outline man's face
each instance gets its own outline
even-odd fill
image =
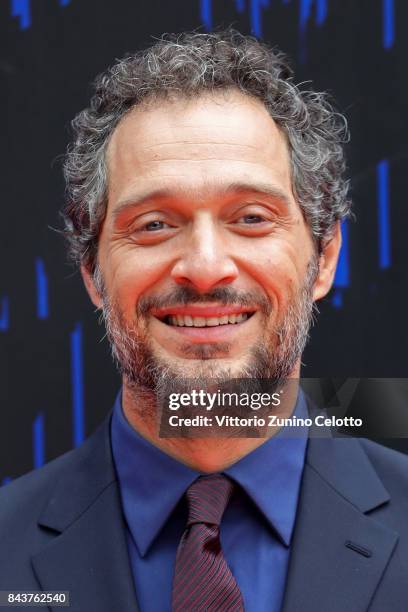
[[[292,192],[289,156],[285,139],[261,103],[235,91],[203,97],[190,101],[163,101],[132,110],[120,123],[113,134],[107,152],[109,192],[107,212],[99,241],[98,266],[103,283],[103,300],[110,334],[120,360],[132,361],[124,365],[125,374],[139,383],[159,373],[179,377],[216,376],[220,373],[231,377],[288,375],[298,361],[310,320],[316,271],[316,259],[310,232]]]

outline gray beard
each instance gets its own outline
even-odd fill
[[[202,295],[189,288],[178,287],[172,294],[161,298],[142,298],[137,307],[135,321],[131,323],[126,322],[118,305],[109,298],[99,269],[97,268],[94,275],[95,284],[102,298],[102,317],[110,343],[113,357],[128,389],[135,399],[135,404],[140,403],[140,398],[164,397],[174,392],[182,392],[189,387],[189,375],[156,356],[151,349],[147,335],[141,331],[143,319],[147,317],[151,308],[187,303],[214,302],[226,304],[258,305],[266,320],[271,311],[271,305],[265,297],[248,293],[238,293],[230,288],[217,288],[210,293]],[[196,388],[208,388],[209,382],[221,384],[232,379],[246,380],[250,386],[250,381],[265,379],[274,380],[273,388],[277,386],[291,374],[305,347],[314,318],[313,288],[318,271],[318,260],[314,254],[308,265],[304,283],[296,295],[289,304],[281,323],[265,337],[250,352],[247,365],[238,372],[209,363],[215,351],[208,347],[185,347],[186,354],[194,352],[195,361],[194,384]]]

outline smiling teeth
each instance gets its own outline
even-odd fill
[[[239,323],[248,319],[248,314],[245,313],[226,315],[219,317],[192,317],[189,315],[169,315],[169,323],[174,326],[203,327],[212,327],[222,325]]]

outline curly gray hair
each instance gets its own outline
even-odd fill
[[[63,214],[70,255],[78,263],[85,265],[91,272],[95,271],[99,233],[106,213],[107,189],[106,151],[111,135],[120,121],[128,111],[145,100],[153,100],[179,96],[188,98],[201,93],[233,88],[261,100],[287,139],[290,154],[293,189],[318,248],[329,238],[336,222],[350,216],[350,201],[348,197],[348,181],[344,179],[345,165],[343,146],[348,137],[346,119],[336,112],[325,93],[301,90],[293,81],[293,77],[284,55],[253,38],[230,29],[226,31],[204,34],[195,32],[178,35],[165,35],[148,49],[137,52],[118,61],[95,80],[95,92],[88,107],[73,119],[74,139],[67,152],[64,169],[67,186],[67,198]]]

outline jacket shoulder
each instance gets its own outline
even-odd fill
[[[49,492],[58,480],[62,473],[73,467],[79,458],[81,449],[74,449],[51,461],[41,468],[31,471],[8,484],[0,489],[0,525],[3,530],[5,524],[9,520],[15,521],[18,516],[25,515],[26,511],[32,517],[36,509],[40,509],[45,502]]]
[[[109,436],[109,419],[106,419],[94,433],[79,447],[70,451],[51,461],[41,468],[32,471],[18,478],[0,489],[0,529],[3,531],[7,524],[14,524],[20,520],[25,520],[29,517],[37,517],[45,505],[52,497],[53,490],[66,484],[67,494],[75,492],[75,484],[85,474],[95,475],[103,470],[103,458],[106,453],[106,446],[110,447]]]
[[[32,571],[31,559],[68,526],[98,495],[115,477],[110,458],[109,419],[79,447],[66,453],[39,469],[30,472],[0,489],[0,589],[17,590],[38,589],[38,582]]]
[[[387,491],[390,497],[390,501],[385,507],[381,509],[384,513],[387,512],[394,517],[390,524],[395,530],[405,534],[408,542],[408,523],[406,520],[408,509],[408,456],[403,453],[369,440],[360,440],[361,443],[368,458],[374,469]]]
[[[373,441],[366,439],[361,439],[360,442],[372,464],[380,477],[384,479],[386,482],[394,480],[408,484],[408,455]]]

